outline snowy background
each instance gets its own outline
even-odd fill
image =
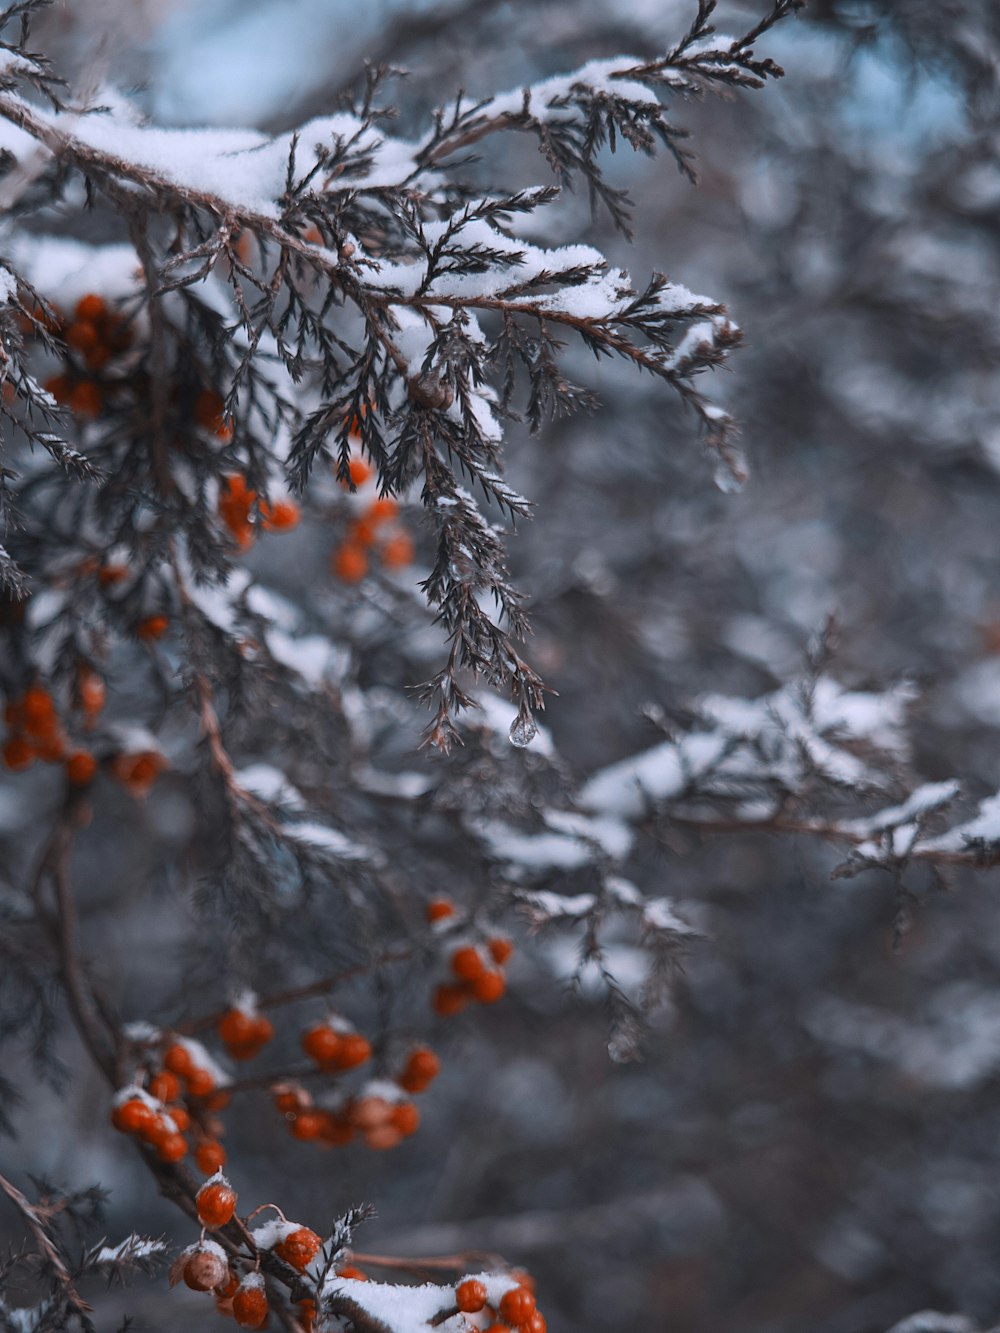
[[[705,691],[757,696],[793,677],[830,614],[839,624],[833,674],[856,688],[906,679],[919,688],[911,767],[926,780],[960,779],[970,801],[1000,786],[1000,256],[997,245],[1000,44],[989,2],[840,4],[828,0],[766,39],[788,78],[752,99],[684,107],[703,175],[695,190],[665,161],[612,165],[639,202],[635,245],[607,236],[581,196],[557,204],[545,239],[593,242],[638,274],[652,267],[725,301],[747,336],[720,391],[743,422],[754,478],[738,496],[715,490],[689,418],[632,376],[578,359],[573,372],[602,393],[600,411],[511,442],[509,478],[539,506],[513,543],[515,573],[532,596],[532,659],[556,690],[544,719],[562,759],[581,777],[659,740],[656,724]],[[1000,1321],[1000,924],[995,870],[942,885],[914,876],[912,924],[896,953],[889,945],[899,902],[888,875],[829,881],[838,854],[807,838],[714,837],[667,825],[635,853],[634,877],[667,893],[705,933],[635,1065],[609,1062],[599,997],[565,991],[571,964],[556,942],[526,950],[513,970],[511,1002],[442,1036],[445,1071],[422,1132],[397,1155],[315,1155],[265,1132],[266,1107],[234,1128],[230,1151],[255,1156],[262,1196],[296,1193],[298,1213],[322,1220],[363,1199],[378,1202],[362,1246],[392,1254],[498,1251],[535,1272],[553,1333],[639,1328],[693,1333],[879,1333],[922,1306]],[[622,50],[654,51],[683,31],[692,8],[683,0],[425,6],[290,0],[269,3],[74,0],[46,18],[45,49],[84,87],[117,81],[163,123],[254,126],[278,132],[328,108],[370,55],[404,64],[403,115],[414,119],[459,86],[485,94]],[[108,1230],[177,1231],[175,1216],[105,1127],[104,1093],[67,1050],[66,1099],[39,1092],[19,1142],[0,1141],[0,1169],[33,1168],[77,1184],[99,1178],[112,1188]],[[120,950],[147,948],[150,968],[124,999],[137,1009],[168,982],[177,932],[166,896],[134,920],[120,905],[151,870],[157,840],[181,840],[184,811],[168,789],[149,803],[131,851],[109,872],[96,856],[91,879],[108,881],[88,928]],[[165,1296],[154,1281],[113,1297],[139,1329],[208,1328],[217,1317],[188,1292]],[[309,582],[326,558],[302,536],[270,558],[277,588]],[[370,680],[402,687],[407,677],[388,642],[371,649]],[[431,660],[439,643],[410,636],[405,661]],[[532,147],[511,143],[532,179],[546,180]],[[615,962],[627,980],[631,961],[624,943]],[[751,10],[725,9],[725,27]]]

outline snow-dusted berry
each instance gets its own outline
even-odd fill
[[[232,1188],[228,1180],[220,1171],[201,1187],[195,1197],[199,1220],[209,1229],[216,1229],[226,1225],[233,1217],[237,1201],[237,1194]]]
[[[469,1278],[460,1282],[456,1288],[456,1304],[459,1311],[468,1314],[477,1313],[485,1307],[487,1299],[487,1288],[481,1280]]]

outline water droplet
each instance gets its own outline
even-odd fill
[[[509,729],[509,739],[512,745],[518,748],[526,748],[537,735],[538,728],[530,713],[519,713]]]
[[[716,486],[723,492],[729,494],[739,493],[743,490],[747,480],[747,473],[745,469],[727,461],[720,461],[715,469],[713,479]]]

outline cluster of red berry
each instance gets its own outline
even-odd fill
[[[413,562],[414,548],[412,540],[399,521],[399,504],[393,497],[380,497],[372,495],[348,527],[344,540],[331,557],[331,570],[342,582],[355,583],[364,578],[369,569],[372,555],[376,556],[386,569],[398,569],[407,566]],[[372,479],[372,468],[364,459],[354,456],[349,463],[351,484],[355,487],[363,487]]]
[[[256,535],[254,516],[255,506],[259,514],[261,528],[266,531],[288,531],[296,527],[300,518],[300,507],[290,499],[277,500],[272,503],[265,499],[260,499],[242,474],[234,473],[223,476],[219,491],[218,510],[221,520],[240,550],[248,550],[253,543]]]
[[[222,1016],[217,1025],[217,1031],[230,1056],[238,1062],[255,1058],[274,1036],[274,1027],[270,1020],[258,1011],[251,1002],[245,1007],[235,1005]]]
[[[90,292],[77,303],[72,318],[68,319],[57,311],[54,321],[38,310],[35,316],[53,333],[60,335],[65,341],[68,351],[65,371],[46,381],[44,387],[58,403],[66,405],[80,418],[93,419],[101,415],[108,393],[114,391],[116,380],[105,375],[114,358],[128,350],[133,340],[133,332],[124,316],[110,308],[100,295]]]
[[[207,1056],[196,1042],[172,1041],[163,1052],[163,1067],[151,1073],[145,1088],[135,1084],[120,1090],[114,1099],[111,1118],[115,1129],[135,1136],[155,1149],[161,1161],[176,1162],[187,1156],[190,1146],[186,1134],[195,1138],[195,1160],[200,1170],[210,1175],[222,1168],[226,1159],[225,1150],[217,1137],[222,1131],[221,1123],[212,1114],[225,1108],[229,1101],[229,1092],[220,1088]]]
[[[520,1333],[546,1333],[546,1320],[536,1306],[533,1280],[525,1272],[512,1275],[519,1284],[505,1291],[494,1308],[488,1302],[488,1288],[481,1279],[468,1278],[460,1282],[455,1289],[455,1305],[458,1312],[468,1315],[484,1313],[490,1322],[483,1333],[510,1333],[511,1328]]]
[[[434,1011],[441,1016],[450,1017],[460,1012],[471,1002],[489,1004],[497,1002],[506,992],[506,979],[502,969],[513,953],[513,943],[505,937],[495,936],[477,940],[470,939],[455,941],[452,920],[455,915],[455,906],[449,899],[437,898],[427,905],[426,914],[428,922],[434,927],[448,931],[453,948],[449,958],[450,978],[437,985],[432,1000]]]
[[[64,764],[67,780],[74,786],[85,787],[93,781],[98,771],[98,760],[90,750],[72,743],[67,736],[67,730],[91,731],[105,703],[106,689],[102,678],[88,666],[81,666],[77,674],[76,692],[69,711],[77,715],[64,724],[51,693],[38,683],[28,688],[23,695],[8,702],[3,711],[8,733],[0,752],[5,766],[16,773],[27,769],[37,760]],[[159,750],[130,747],[124,743],[107,761],[108,771],[135,796],[146,795],[158,776],[169,765]]]
[[[64,764],[68,780],[75,785],[86,785],[92,781],[97,772],[97,761],[87,749],[70,747],[51,694],[39,684],[29,687],[20,698],[9,701],[3,713],[9,733],[2,748],[3,762],[10,771],[22,771],[38,760]],[[80,700],[84,721],[90,723],[104,704],[104,683],[91,671],[82,679]]]
[[[357,1093],[318,1105],[301,1084],[282,1082],[272,1088],[276,1107],[286,1119],[290,1134],[299,1141],[314,1142],[322,1147],[345,1146],[358,1138],[375,1151],[393,1148],[415,1132],[420,1123],[420,1112],[407,1095],[424,1091],[440,1070],[440,1061],[427,1047],[417,1047],[410,1052],[398,1079],[372,1079]],[[322,1071],[337,1073],[365,1064],[371,1057],[371,1044],[339,1015],[333,1015],[304,1032],[302,1047]]]

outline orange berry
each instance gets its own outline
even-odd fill
[[[447,898],[437,898],[432,900],[426,905],[425,913],[428,923],[433,923],[453,916],[455,912],[454,904]]]
[[[451,967],[456,976],[465,981],[474,981],[484,973],[485,965],[481,956],[477,949],[471,946],[463,946],[456,950],[451,959]]]
[[[433,1080],[440,1071],[440,1061],[436,1054],[429,1047],[417,1047],[409,1053],[404,1073],[426,1082]]]
[[[477,1313],[485,1307],[487,1299],[487,1289],[484,1283],[477,1279],[465,1279],[456,1288],[456,1304],[459,1311],[468,1314]]]
[[[227,1224],[234,1215],[237,1199],[237,1195],[223,1176],[221,1181],[211,1181],[202,1186],[196,1196],[196,1202],[199,1220],[209,1229],[217,1229]]]
[[[5,766],[12,771],[22,771],[31,765],[35,758],[35,752],[30,742],[21,736],[12,736],[7,739],[2,748],[2,755]]]
[[[505,1293],[500,1302],[498,1309],[500,1314],[508,1323],[519,1327],[524,1325],[528,1322],[535,1311],[535,1299],[531,1292],[523,1287],[517,1287]]]
[[[226,1260],[212,1249],[198,1247],[193,1250],[187,1259],[183,1271],[184,1282],[190,1288],[197,1291],[211,1291],[226,1282],[229,1271]]]
[[[497,1002],[504,995],[506,988],[506,982],[502,973],[498,971],[486,971],[472,983],[473,994],[478,1003],[489,1004]]]
[[[222,1111],[230,1104],[232,1094],[228,1091],[224,1090],[220,1090],[208,1097],[205,1101],[205,1109],[212,1112]]]
[[[194,1068],[193,1058],[187,1047],[180,1043],[174,1043],[165,1050],[163,1060],[165,1068],[182,1077],[187,1077]]]
[[[358,457],[352,457],[348,464],[351,483],[356,487],[362,485],[372,474],[372,468],[370,464],[363,459]]]
[[[254,1040],[258,1045],[262,1046],[269,1042],[274,1036],[274,1025],[265,1015],[261,1014],[255,1018],[255,1025]]]
[[[34,752],[37,758],[49,762],[62,762],[66,757],[66,739],[55,722],[51,727],[41,734],[34,744]]]
[[[302,1035],[301,1044],[306,1054],[318,1064],[322,1065],[332,1063],[336,1060],[343,1044],[341,1035],[324,1023],[313,1027]]]
[[[36,735],[50,727],[55,718],[55,705],[51,696],[43,687],[35,685],[29,688],[25,693],[21,702],[21,709],[25,728],[30,735]]]
[[[512,955],[514,947],[512,942],[504,937],[493,937],[488,942],[488,947],[492,958],[497,964],[502,965],[506,963]]]
[[[243,1046],[254,1042],[256,1028],[255,1016],[233,1007],[218,1022],[218,1033],[223,1042],[228,1046]]]
[[[346,1279],[360,1281],[369,1281],[368,1276],[360,1269],[351,1265],[346,1265],[337,1270],[337,1276]]]
[[[300,1312],[299,1319],[306,1333],[310,1333],[315,1319],[316,1311],[315,1301],[310,1298],[304,1298],[296,1302]]]
[[[103,405],[103,392],[100,386],[96,382],[88,380],[82,380],[73,387],[70,393],[68,401],[72,411],[79,416],[92,419],[100,415]]]
[[[270,531],[287,531],[292,529],[298,524],[300,517],[300,509],[297,503],[290,500],[281,500],[271,505],[266,502],[262,503],[260,507],[263,528]]]
[[[399,533],[390,538],[381,549],[381,558],[386,568],[402,568],[412,564],[414,556],[414,545],[410,537],[404,533]]]
[[[139,1131],[141,1139],[156,1148],[167,1139],[175,1135],[176,1128],[172,1121],[168,1121],[163,1115],[154,1113],[151,1122]]]
[[[172,1163],[180,1161],[186,1154],[189,1148],[185,1139],[180,1133],[173,1133],[164,1137],[157,1146],[157,1155],[161,1161]]]
[[[169,626],[169,619],[163,615],[154,615],[143,619],[136,626],[136,635],[142,642],[153,642],[163,637]]]
[[[121,1132],[132,1134],[139,1134],[155,1123],[156,1115],[152,1108],[142,1098],[132,1098],[114,1107],[111,1116],[113,1126]]]
[[[345,1069],[354,1068],[365,1063],[371,1058],[372,1050],[371,1044],[365,1037],[358,1033],[349,1033],[342,1036],[339,1050],[336,1060],[337,1067]]]
[[[215,1090],[215,1080],[209,1071],[197,1068],[193,1068],[186,1078],[188,1095],[199,1097],[205,1097]]]
[[[73,382],[66,374],[60,374],[45,381],[43,388],[50,394],[57,404],[64,405],[69,404],[73,390]]]
[[[283,1113],[295,1113],[302,1104],[305,1095],[301,1089],[284,1085],[278,1085],[274,1090],[274,1100],[276,1108]]]
[[[348,583],[355,583],[364,578],[368,568],[368,559],[362,547],[349,543],[344,543],[335,553],[331,563],[332,572],[342,581]]]
[[[322,1242],[319,1236],[308,1227],[298,1227],[286,1236],[273,1248],[277,1256],[301,1272],[307,1268],[321,1248]]]
[[[369,517],[378,522],[385,521],[396,516],[399,509],[398,501],[390,496],[383,496],[373,501],[367,512]]]
[[[186,1108],[180,1105],[176,1105],[168,1107],[168,1113],[171,1119],[180,1133],[185,1133],[190,1128],[191,1118]]]
[[[547,1327],[547,1322],[541,1312],[536,1309],[525,1324],[523,1325],[524,1333],[546,1333]]]
[[[92,322],[85,320],[80,320],[69,326],[64,336],[67,343],[78,350],[86,351],[94,347],[99,339],[98,331]]]
[[[241,1326],[251,1328],[260,1328],[267,1319],[269,1310],[267,1299],[262,1279],[259,1274],[253,1273],[244,1278],[232,1298],[234,1320]]]
[[[200,1171],[207,1175],[211,1175],[222,1168],[226,1161],[226,1151],[222,1144],[215,1140],[205,1140],[198,1145],[195,1154],[195,1161]]]
[[[88,668],[83,668],[80,672],[78,682],[78,694],[81,706],[84,712],[91,715],[99,713],[103,709],[106,699],[106,686],[100,676]]]
[[[411,1102],[403,1102],[398,1104],[393,1108],[391,1123],[404,1137],[408,1137],[414,1133],[420,1124],[420,1113],[417,1107]]]
[[[102,319],[107,313],[107,307],[105,301],[99,294],[89,293],[80,299],[75,308],[75,316],[77,320],[96,321]]]
[[[509,1275],[511,1280],[528,1290],[532,1295],[536,1295],[536,1282],[533,1276],[525,1270],[512,1270]]]
[[[163,1070],[153,1075],[149,1082],[148,1090],[151,1096],[164,1103],[171,1102],[178,1098],[181,1090],[180,1079],[173,1071]]]
[[[72,785],[84,786],[92,782],[97,772],[97,762],[93,755],[86,751],[80,750],[71,753],[66,762],[67,779]]]
[[[436,987],[432,1001],[432,1007],[437,1014],[444,1017],[451,1017],[462,1011],[469,1002],[469,996],[464,986],[451,983],[442,983]]]
[[[324,1127],[324,1120],[322,1112],[311,1110],[305,1110],[297,1113],[290,1123],[290,1131],[293,1137],[300,1141],[312,1141],[319,1137]]]

